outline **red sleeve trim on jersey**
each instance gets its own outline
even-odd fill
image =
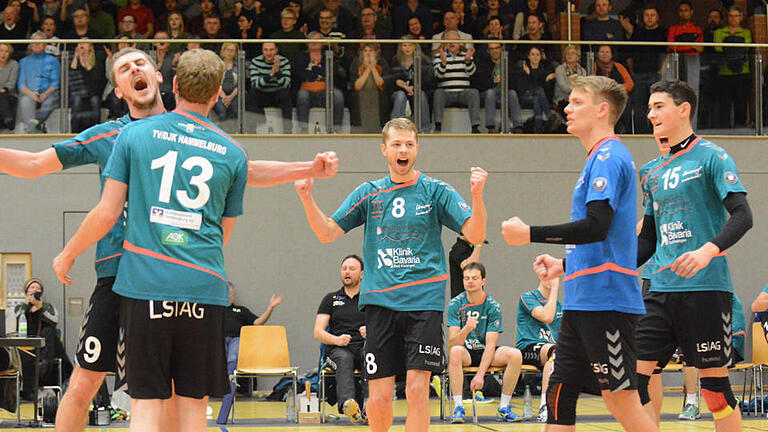
[[[75,142],[67,144],[66,146],[81,145],[86,145],[94,141],[104,138],[119,134],[120,130],[116,130],[112,131],[97,135],[86,140],[81,142]]]
[[[445,274],[438,276],[421,280],[405,283],[382,289],[376,290],[367,291],[366,294],[371,293],[385,292],[394,290],[410,286],[424,284],[441,281],[445,281],[448,279],[448,275],[446,272]]]
[[[96,263],[104,261],[118,257],[122,255],[122,252],[115,254],[110,256],[99,259],[95,261]]]
[[[589,268],[578,271],[564,278],[564,282],[570,280],[580,277],[599,273],[607,271],[612,271],[635,276],[639,275],[637,271],[624,268],[612,262],[608,262],[598,266]]]
[[[736,336],[741,335],[746,337],[746,332],[744,331],[738,331],[740,332],[736,332],[732,334],[732,336]]]
[[[416,171],[417,176],[415,179],[405,183],[399,184],[388,189],[378,191],[374,193],[367,194],[356,203],[344,216],[348,215],[358,206],[364,201],[370,197],[375,196],[379,194],[388,192],[402,188],[411,186],[417,183],[420,176],[420,172]]]
[[[217,133],[232,143],[238,146],[241,150],[248,160],[248,155],[246,150],[236,141],[226,134],[222,132],[215,126],[207,122],[203,121],[198,118],[180,110],[175,110],[172,112],[179,114],[188,118],[204,126]]]
[[[658,273],[664,270],[671,268],[674,263],[660,268],[654,273]],[[715,256],[716,257],[722,257],[727,255],[727,251],[722,251],[722,252]]]
[[[688,152],[695,147],[702,138],[700,137],[696,137],[689,147],[676,153],[669,159],[661,165],[648,173],[640,180],[641,187],[649,176],[662,168],[670,163],[679,156]]]
[[[171,257],[143,248],[133,245],[126,240],[123,244],[124,249],[131,252],[148,256],[160,260],[184,266],[213,275],[223,280],[227,280],[223,276],[213,271],[194,264]]]
[[[476,306],[483,304],[485,301],[487,296],[487,292],[484,292],[483,295],[482,299],[479,302],[465,305],[460,308],[459,311],[469,307]]]
[[[593,147],[588,154],[588,155],[587,159],[591,158],[594,153],[604,144],[608,141],[611,140],[619,140],[619,139],[616,135],[612,135],[606,137],[602,139],[594,146]]]

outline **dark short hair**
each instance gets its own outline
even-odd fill
[[[467,271],[470,270],[479,270],[481,274],[481,276],[484,280],[486,277],[486,269],[484,265],[482,263],[478,262],[469,262],[462,270],[462,274]]]
[[[493,16],[488,19],[488,23],[489,23],[494,20],[499,21],[500,25],[501,23],[501,19],[497,16]]]
[[[644,12],[647,10],[654,10],[658,13],[657,14],[659,13],[658,7],[653,3],[648,3],[642,8],[642,12]]]
[[[688,5],[692,10],[694,9],[691,1],[687,0],[681,0],[678,5],[678,10],[680,6],[684,5]]]
[[[685,102],[689,103],[691,107],[690,114],[690,118],[693,119],[696,111],[697,103],[697,97],[695,92],[691,86],[684,81],[676,80],[665,80],[654,83],[650,88],[650,94],[657,93],[667,93],[673,100],[676,106],[679,106]]]
[[[349,254],[342,259],[342,265],[347,259],[352,258],[356,260],[360,263],[361,271],[365,270],[364,269],[364,266],[363,259],[359,256],[356,254]]]

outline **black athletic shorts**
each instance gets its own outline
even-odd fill
[[[120,323],[119,313],[120,309],[120,296],[112,291],[112,287],[115,277],[98,278],[96,286],[92,294],[81,325],[76,354],[76,361],[79,366],[85,369],[96,372],[121,372],[116,369],[116,361]]]
[[[404,374],[408,370],[427,370],[440,374],[444,369],[443,334],[443,313],[439,311],[397,311],[379,306],[367,305],[364,310],[365,315],[367,338],[366,337],[364,364],[368,379],[376,379]]]
[[[470,356],[471,362],[469,366],[472,367],[477,367],[479,366],[482,359],[483,354],[485,350],[484,349],[480,350],[469,350],[470,349],[466,350],[468,351]]]
[[[523,364],[526,365],[534,366],[540,369],[544,368],[541,362],[540,352],[542,348],[547,344],[543,342],[531,344],[522,349],[521,351],[523,358]],[[554,349],[554,345],[553,347],[550,349]]]
[[[583,392],[599,395],[601,390],[617,391],[637,388],[636,364],[637,360],[635,345],[635,327],[637,320],[637,315],[613,311],[569,311],[564,312],[563,318],[556,345],[557,349],[553,373],[550,380],[550,384],[559,382],[580,387]]]
[[[138,399],[167,399],[171,397],[171,380],[175,386],[175,393],[181,396],[199,399],[205,396],[220,397],[230,391],[227,373],[223,327],[224,307],[185,302],[151,301],[121,297],[121,326],[125,333],[126,353],[126,376],[129,396]]]
[[[731,365],[733,354],[732,331],[732,293],[720,291],[696,291],[692,292],[650,292],[645,298],[646,313],[638,322],[637,336],[638,356],[640,360],[657,361],[660,367],[665,367],[678,345],[687,365],[702,368],[722,367]]]

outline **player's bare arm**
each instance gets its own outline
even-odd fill
[[[50,148],[43,151],[34,153],[20,150],[0,148],[0,171],[4,172],[12,176],[22,178],[35,178],[63,170],[63,166],[59,160],[54,148]]]
[[[524,245],[530,243],[530,226],[526,224],[523,220],[518,217],[512,217],[502,223],[502,234],[506,242],[511,245]]]
[[[485,374],[492,363],[495,353],[497,345],[499,334],[498,332],[486,332],[486,336],[485,347],[476,373],[470,383],[470,387],[471,391],[482,390],[484,383]]]
[[[756,313],[761,312],[768,310],[768,293],[762,291],[751,305],[751,310]]]
[[[309,161],[295,162],[286,162],[259,160],[249,161],[248,170],[248,181],[247,185],[251,187],[268,187],[307,178],[328,178],[334,176],[338,170],[338,158],[335,152],[330,151],[328,152],[318,153],[313,160]]]
[[[311,228],[319,240],[323,243],[329,243],[334,241],[344,234],[344,232],[335,221],[324,214],[315,201],[312,195],[312,191],[314,183],[312,178],[295,181],[295,186],[304,208],[306,216]]]
[[[552,323],[555,317],[557,310],[557,303],[559,287],[559,279],[555,278],[548,282],[540,281],[540,283],[549,286],[550,291],[550,295],[545,306],[538,306],[531,310],[531,315],[538,321],[548,324]]]
[[[68,273],[78,256],[108,233],[123,212],[127,194],[127,184],[111,179],[107,179],[101,199],[97,205],[90,211],[81,225],[62,251],[54,260],[53,268],[58,278],[63,284],[71,285],[71,278]]]
[[[222,225],[223,241],[223,246],[226,246],[231,237],[232,232],[236,221],[236,217],[222,217],[221,221]]]
[[[472,215],[464,224],[461,231],[464,236],[472,243],[479,244],[484,242],[486,238],[487,212],[483,198],[484,187],[487,180],[488,174],[485,170],[479,167],[472,167],[470,173],[470,189],[472,197]]]

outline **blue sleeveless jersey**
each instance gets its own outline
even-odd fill
[[[728,217],[723,201],[728,193],[746,192],[741,183],[734,161],[723,149],[705,139],[699,137],[676,153],[657,158],[647,163],[641,171],[646,173],[641,179],[641,186],[644,197],[645,214],[655,216],[657,243],[653,260],[657,267],[651,276],[651,291],[659,292],[710,291],[733,291],[730,274],[725,253],[713,258],[708,265],[691,278],[680,277],[670,270],[671,265],[683,253],[697,249],[714,238],[721,230]]]
[[[564,310],[599,311],[614,311],[636,314],[645,314],[645,309],[637,279],[637,238],[636,231],[637,215],[636,176],[631,154],[617,137],[609,137],[597,144],[589,156],[574,189],[571,222],[587,217],[587,203],[606,199],[613,210],[613,219],[606,239],[600,242],[566,246],[567,257],[564,281]]]
[[[418,177],[412,181],[404,183],[394,183],[389,176],[378,180],[363,183],[354,190],[331,217],[346,232],[360,225],[365,225],[363,252],[365,267],[362,280],[359,305],[361,309],[370,304],[401,311],[430,310],[443,311],[445,303],[445,288],[448,277],[441,235],[443,225],[459,234],[465,221],[471,217],[471,208],[451,186],[437,179],[418,173]]]
[[[515,341],[515,347],[521,350],[530,345],[538,343],[555,343],[560,329],[563,315],[561,303],[557,300],[556,311],[553,321],[548,324],[540,321],[533,317],[531,313],[534,308],[546,306],[548,300],[537,288],[536,289],[523,293],[518,303],[517,314],[517,325]]]
[[[497,300],[483,291],[483,300],[477,303],[469,303],[466,290],[449,301],[447,311],[446,326],[463,328],[469,317],[475,317],[478,321],[476,328],[469,333],[465,339],[464,346],[470,350],[482,350],[486,347],[486,332],[503,332],[503,320],[501,307]]]
[[[95,164],[99,166],[101,190],[103,190],[105,180],[104,171],[114,146],[115,141],[123,126],[131,122],[130,116],[126,115],[119,119],[99,124],[89,128],[70,139],[53,144],[57,156],[64,169],[90,164]],[[119,260],[122,253],[122,245],[124,237],[125,214],[123,214],[106,236],[97,243],[95,267],[98,278],[113,277],[117,274]]]
[[[177,111],[134,122],[124,127],[116,142],[114,151],[105,171],[106,177],[128,184],[128,213],[123,255],[113,290],[123,296],[146,300],[166,300],[227,306],[229,302],[222,248],[223,236],[221,218],[242,215],[242,201],[247,178],[248,157],[244,148],[201,115],[183,111]]]

